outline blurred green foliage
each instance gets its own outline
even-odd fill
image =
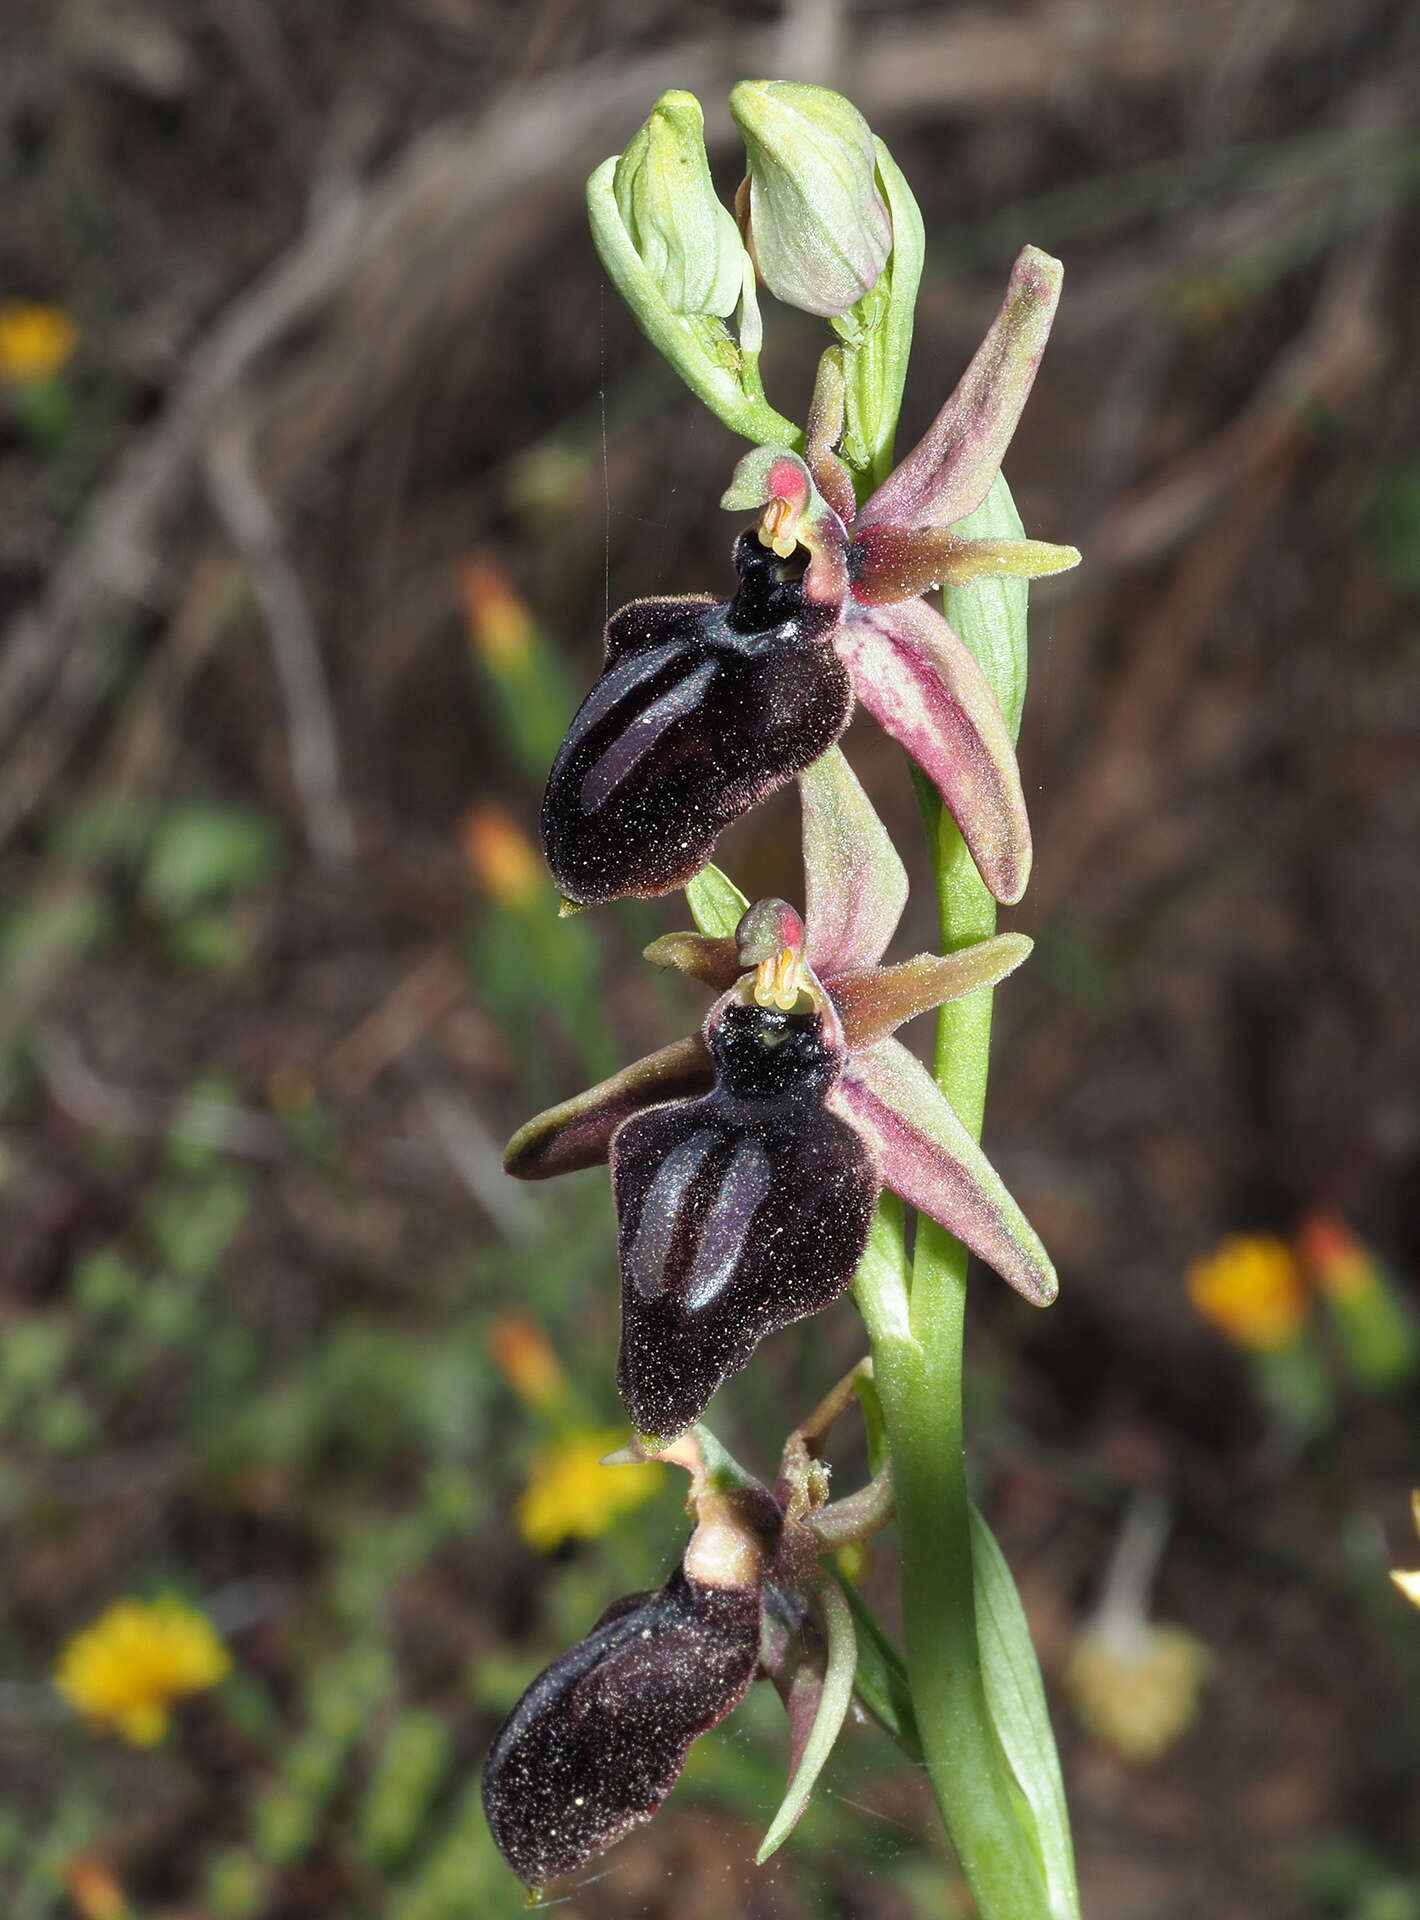
[[[1396,589],[1411,595],[1420,594],[1420,462],[1412,461],[1390,467],[1380,475],[1364,520],[1364,530],[1371,555]]]

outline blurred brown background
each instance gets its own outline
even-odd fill
[[[715,505],[740,446],[661,370],[604,282],[584,227],[582,181],[672,84],[702,97],[721,193],[738,180],[725,94],[744,75],[838,84],[889,143],[923,205],[930,250],[900,444],[909,446],[965,365],[1025,241],[1065,260],[1061,316],[1007,469],[1029,532],[1084,549],[1082,569],[1035,592],[1023,759],[1038,858],[1020,925],[1038,954],[1000,996],[987,1145],[1058,1259],[1061,1302],[1037,1317],[982,1275],[972,1346],[977,1486],[1023,1588],[1058,1717],[1088,1920],[1420,1915],[1420,1627],[1384,1574],[1420,1562],[1408,1497],[1420,1477],[1420,1401],[1404,1365],[1379,1386],[1316,1324],[1320,1402],[1290,1422],[1252,1363],[1189,1307],[1184,1270],[1230,1233],[1291,1236],[1314,1213],[1342,1216],[1376,1254],[1401,1317],[1420,1301],[1420,1040],[1416,1024],[1420,423],[1420,18],[1393,0],[1069,0],[972,6],[442,0],[6,0],[0,7],[0,301],[58,308],[76,342],[51,370],[12,361],[0,394],[0,1880],[12,1915],[514,1915],[522,1897],[484,1842],[469,1788],[490,1730],[525,1680],[618,1593],[664,1576],[682,1527],[672,1487],[596,1540],[536,1554],[511,1515],[548,1417],[520,1401],[488,1333],[531,1308],[568,1372],[562,1425],[616,1425],[611,1203],[597,1175],[528,1193],[503,1180],[498,1143],[531,1110],[686,1028],[696,1009],[635,959],[683,904],[552,921],[550,899],[489,878],[490,805],[535,832],[540,741],[594,677],[605,610],[641,593],[727,588],[731,524]],[[665,1815],[568,1896],[581,1915],[938,1915],[962,1908],[923,1784],[871,1730],[853,1735],[797,1840],[761,1875],[748,1864],[774,1804],[780,1737],[771,1700],[716,1737]],[[1174,1516],[1154,1603],[1216,1658],[1197,1722],[1152,1765],[1131,1767],[1072,1718],[1060,1682],[1132,1490],[1165,1492]],[[118,1596],[173,1588],[212,1614],[233,1649],[235,1676],[151,1752],[96,1737],[61,1711],[46,1681],[64,1639]],[[849,1306],[769,1343],[714,1417],[754,1466],[862,1345]],[[795,807],[785,797],[725,840],[719,858],[749,892],[798,893]],[[537,630],[540,701],[514,708],[485,633],[490,579],[521,597]],[[805,316],[772,310],[764,372],[772,400],[801,416],[822,336]],[[907,850],[917,842],[898,754],[863,725],[846,744]],[[903,951],[932,938],[926,877],[917,855]],[[869,1588],[891,1614],[888,1547]]]

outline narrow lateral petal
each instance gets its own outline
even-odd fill
[[[664,1102],[697,1097],[711,1089],[714,1078],[708,1051],[699,1033],[646,1056],[600,1084],[532,1118],[512,1137],[504,1153],[504,1169],[518,1179],[541,1179],[606,1163],[614,1130],[633,1113]]]
[[[682,972],[722,993],[735,983],[744,969],[738,958],[736,939],[720,938],[687,931],[665,934],[643,949],[643,957],[653,965]]]
[[[872,967],[882,955],[900,919],[909,892],[906,871],[896,849],[841,750],[835,745],[799,776],[806,897],[806,960],[820,977],[831,979],[837,972]]]
[[[932,780],[961,832],[983,879],[995,898],[1008,905],[1020,899],[1028,883],[1031,860],[1030,828],[1012,739],[988,682],[967,647],[933,608],[919,599],[876,608],[852,607],[834,635],[834,644],[851,677],[859,699],[884,729],[901,743]]]
[[[900,1042],[891,1039],[852,1053],[832,1100],[878,1148],[885,1185],[951,1232],[1032,1304],[1045,1306],[1055,1298],[1059,1285],[1048,1255],[1025,1217],[924,1066]]]
[[[851,526],[858,510],[851,476],[835,451],[843,432],[845,417],[845,393],[842,348],[829,348],[821,357],[806,427],[805,459],[817,488],[847,526]]]
[[[1062,264],[1034,247],[1026,247],[1016,261],[1001,311],[958,385],[917,447],[904,459],[859,512],[858,528],[884,523],[907,527],[951,525],[978,506],[991,486],[1031,390],[1052,323],[1063,276]]]
[[[898,966],[835,975],[831,991],[849,1048],[872,1047],[909,1019],[973,991],[994,986],[1020,965],[1032,950],[1033,942],[1021,934],[1005,933],[946,956],[920,954]]]
[[[1039,578],[1075,567],[1082,557],[1076,548],[1029,540],[976,540],[963,537],[944,527],[904,528],[882,524],[865,529],[854,541],[849,557],[852,597],[863,605],[875,605],[910,598],[942,585],[963,586],[984,578]]]

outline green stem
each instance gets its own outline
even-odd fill
[[[982,1920],[1048,1920],[1052,1908],[1037,1853],[1022,1821],[1023,1797],[1008,1764],[988,1706],[978,1643],[970,1515],[964,1453],[962,1390],[967,1251],[935,1223],[919,1217],[909,1307],[902,1211],[883,1208],[854,1290],[871,1344],[891,1457],[901,1551],[902,1600],[909,1685],[924,1758],[943,1820]],[[997,908],[932,786],[913,768],[938,892],[942,952],[952,952],[992,936]],[[934,1075],[966,1126],[979,1140],[986,1098],[993,995],[981,990],[941,1008]],[[910,329],[910,307],[875,343],[887,358],[845,351],[845,372],[857,398],[860,430],[872,444],[872,465],[857,477],[860,497],[881,481],[893,441]],[[1025,667],[1023,583],[1009,583],[1022,599],[974,602],[971,641],[1014,731],[1018,728]],[[1002,481],[992,499],[1007,531],[1018,523]]]
[[[967,1251],[935,1223],[919,1218],[912,1285],[910,1337],[874,1345],[875,1373],[891,1448],[902,1561],[902,1598],[909,1682],[924,1758],[941,1813],[982,1920],[1043,1920],[1050,1908],[1035,1853],[1018,1816],[1019,1796],[987,1707],[978,1648],[962,1416],[962,1355],[966,1297]],[[934,792],[918,779],[938,889],[944,953],[969,945],[994,932],[996,907]],[[992,994],[985,990],[944,1006],[939,1017],[935,1075],[965,1123],[979,1137],[987,1084]]]

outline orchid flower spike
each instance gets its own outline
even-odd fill
[[[845,418],[841,352],[824,355],[802,458],[785,447],[760,447],[742,458],[721,504],[760,515],[733,550],[740,585],[729,603],[700,596],[635,601],[608,624],[603,674],[574,719],[551,772],[542,815],[548,865],[566,897],[581,905],[682,887],[706,861],[722,829],[812,762],[843,732],[856,697],[932,778],[993,895],[1008,904],[1022,897],[1030,872],[1030,832],[1010,731],[981,668],[941,615],[919,596],[929,588],[1000,576],[1037,577],[1077,565],[1076,549],[1024,540],[970,540],[951,531],[988,493],[1028,397],[1053,318],[1063,270],[1047,255],[1028,247],[1016,262],[1002,310],[955,391],[919,444],[861,507],[836,450]]]
[[[952,1232],[1034,1304],[1048,1304],[1058,1284],[1042,1244],[929,1073],[892,1033],[913,1016],[1005,978],[1031,951],[1024,936],[1004,934],[957,953],[879,965],[906,902],[907,877],[893,845],[842,754],[834,748],[800,776],[806,897],[804,920],[783,901],[759,901],[744,914],[733,941],[675,933],[653,943],[646,957],[689,974],[720,991],[698,1036],[665,1049],[528,1123],[508,1145],[504,1166],[518,1178],[540,1178],[609,1160],[618,1212],[622,1279],[621,1393],[640,1431],[669,1437],[698,1419],[721,1380],[740,1370],[765,1335],[829,1305],[847,1289],[862,1254],[879,1193],[885,1185]]]

